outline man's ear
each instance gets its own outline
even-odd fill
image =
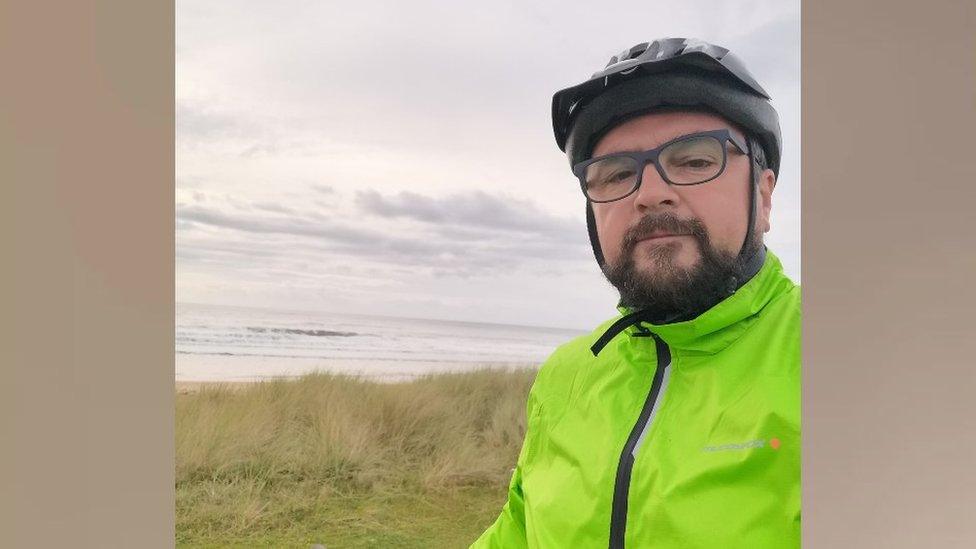
[[[760,204],[759,212],[760,216],[760,223],[763,233],[768,232],[770,228],[771,198],[772,193],[776,184],[776,177],[772,170],[766,168],[760,176],[759,182]]]

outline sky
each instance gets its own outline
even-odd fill
[[[622,49],[661,37],[696,37],[728,48],[741,57],[769,94],[782,122],[784,152],[766,245],[779,256],[789,277],[800,283],[800,2],[715,0],[615,2],[611,11],[596,8],[594,3],[565,1],[466,3],[443,1],[278,2],[179,0],[176,5],[176,300],[184,302],[590,329],[616,314],[617,294],[600,273],[586,236],[583,197],[565,156],[555,144],[550,118],[552,93],[585,80]]]

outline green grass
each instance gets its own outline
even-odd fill
[[[318,374],[291,381],[269,381],[234,389],[224,386],[207,386],[194,393],[176,395],[176,488],[177,544],[182,547],[270,546],[303,548],[317,542],[331,549],[346,547],[466,547],[496,518],[504,501],[507,484],[525,431],[524,406],[535,371],[480,370],[476,372],[428,376],[408,383],[383,384],[346,377]]]

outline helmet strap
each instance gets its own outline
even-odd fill
[[[747,135],[747,144],[750,161],[750,204],[748,212],[747,230],[739,254],[741,280],[733,276],[729,283],[729,296],[755,275],[761,268],[765,261],[766,249],[764,245],[758,246],[754,251],[748,247],[755,234],[755,228],[760,202],[759,181],[764,168],[759,158],[757,151],[761,151],[761,145],[751,135]]]
[[[597,233],[595,219],[595,215],[590,201],[586,199],[586,221],[589,238],[594,255],[598,264],[602,270],[604,267],[605,260],[602,251]]]

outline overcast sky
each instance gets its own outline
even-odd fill
[[[790,277],[800,282],[800,47],[799,2],[709,0],[613,2],[611,11],[596,9],[594,2],[437,2],[177,1],[177,116],[177,297],[178,301],[551,326],[589,329],[615,314],[616,293],[601,276],[587,241],[582,194],[552,136],[550,105],[554,91],[581,82],[605,65],[609,57],[635,44],[666,36],[697,37],[729,48],[745,60],[780,112],[785,148],[767,244],[782,260]]]

